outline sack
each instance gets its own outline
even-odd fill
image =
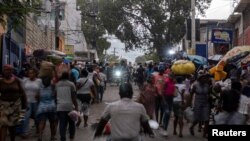
[[[37,77],[53,77],[53,73],[54,69],[53,71],[54,66],[51,62],[43,61],[42,62],[40,67],[39,76]]]
[[[194,120],[194,113],[192,108],[191,107],[187,107],[184,111],[184,118],[189,122],[193,122]]]

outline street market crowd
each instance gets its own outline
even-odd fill
[[[185,75],[174,75],[171,69],[171,64],[164,65],[150,64],[146,67],[140,66],[137,70],[137,82],[141,92],[138,101],[143,104],[149,117],[157,121],[162,127],[161,135],[168,137],[168,127],[171,115],[173,110],[173,135],[177,135],[182,138],[183,136],[183,130],[185,122],[190,123],[189,130],[190,134],[194,136],[195,134],[195,128],[198,124],[198,132],[203,132],[203,137],[208,138],[208,124],[214,124],[219,125],[223,124],[230,125],[240,125],[249,124],[249,118],[250,112],[249,110],[250,98],[249,87],[250,89],[249,76],[250,72],[248,67],[238,68],[233,65],[230,68],[226,78],[220,81],[215,81],[213,77],[209,73],[208,67],[201,67],[195,74]]]
[[[120,100],[110,104],[106,107],[104,111],[95,133],[95,137],[101,136],[108,124],[111,128],[109,132],[110,136],[109,140],[116,141],[141,141],[140,135],[142,130],[151,137],[155,136],[148,122],[150,120],[156,120],[160,126],[162,135],[168,137],[169,122],[173,122],[173,135],[177,135],[181,138],[184,137],[183,132],[183,127],[189,127],[190,134],[194,136],[197,127],[197,131],[203,133],[203,137],[208,138],[208,124],[217,124],[240,125],[249,124],[250,107],[250,71],[249,67],[241,67],[243,68],[232,67],[228,70],[227,77],[220,81],[214,81],[213,77],[209,74],[207,67],[200,67],[194,74],[184,75],[176,75],[171,69],[172,63],[157,63],[139,64],[135,67],[123,60],[120,65],[121,72],[126,74],[127,81],[120,82],[119,89]],[[69,129],[69,139],[73,141],[77,125],[79,127],[83,118],[84,127],[88,126],[89,111],[92,104],[97,104],[102,102],[103,96],[107,83],[112,83],[114,71],[116,67],[109,64],[101,65],[95,64],[87,64],[81,68],[76,67],[76,63],[72,63],[68,64],[62,63],[56,66],[49,62],[44,61],[34,67],[26,64],[24,71],[16,73],[14,67],[8,64],[3,67],[2,79],[0,79],[0,140],[5,141],[8,134],[9,134],[11,141],[15,141],[15,136],[19,135],[23,138],[29,138],[30,132],[30,119],[34,120],[34,124],[38,137],[38,141],[42,141],[47,119],[50,123],[51,135],[51,140],[56,140],[57,129],[59,130],[60,140],[67,141],[66,132]],[[140,93],[137,99],[133,102],[133,90],[132,85],[139,87]],[[170,120],[173,113],[174,121]],[[190,126],[183,126],[189,122]]]
[[[8,134],[11,141],[15,141],[15,137],[18,135],[25,139],[29,139],[31,132],[31,121],[33,119],[38,141],[43,141],[43,134],[46,124],[47,119],[50,124],[51,136],[51,140],[56,140],[57,127],[59,131],[61,141],[66,141],[66,131],[69,130],[69,139],[72,140],[74,139],[76,127],[80,125],[83,119],[84,128],[88,126],[89,109],[91,104],[97,104],[102,102],[104,92],[106,88],[106,76],[103,72],[104,69],[95,64],[89,65],[89,67],[81,68],[76,67],[76,64],[72,63],[60,63],[55,66],[53,63],[46,61],[35,62],[35,66],[28,62],[24,64],[21,71],[17,72],[14,66],[7,64],[3,66],[2,77],[0,77],[0,141],[5,141]]]

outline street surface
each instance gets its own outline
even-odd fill
[[[89,126],[86,128],[83,127],[83,123],[81,124],[79,128],[77,128],[76,133],[75,141],[102,141],[106,141],[106,137],[98,138],[94,140],[93,139],[93,137],[94,131],[92,130],[90,125],[96,122],[100,117],[104,109],[108,102],[109,103],[115,101],[119,99],[118,88],[117,86],[111,86],[108,84],[107,90],[106,90],[104,95],[104,99],[102,103],[98,104],[91,105],[91,108],[89,120]],[[156,136],[155,138],[151,138],[143,136],[143,141],[163,141],[167,140],[172,141],[180,141],[178,140],[187,141],[204,141],[206,140],[202,138],[202,134],[195,130],[196,135],[192,137],[189,133],[188,129],[189,125],[185,122],[183,134],[183,138],[179,138],[178,136],[174,136],[173,133],[173,127],[172,122],[173,124],[173,118],[171,118],[170,125],[169,124],[168,132],[169,136],[166,138],[161,136],[159,132],[161,131],[159,130],[154,130]],[[18,137],[17,136],[17,141],[25,140],[26,141],[37,141],[37,137],[35,135],[35,128],[31,128],[32,132],[30,137],[28,138],[30,139],[22,139]],[[50,141],[50,133],[49,124],[47,124],[43,138],[43,141]],[[134,98],[135,100],[138,94],[138,90],[137,86],[134,86]],[[59,132],[58,130],[57,135],[57,140],[60,141]]]

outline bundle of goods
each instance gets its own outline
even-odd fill
[[[189,75],[195,73],[196,68],[193,62],[192,61],[184,60],[178,60],[174,62],[171,68],[171,71],[176,75]]]
[[[63,58],[59,56],[53,55],[48,55],[46,59],[53,63],[54,64],[61,64],[59,63],[63,62]]]
[[[236,65],[240,64],[238,63],[240,62],[244,63],[248,63],[250,59],[249,54],[250,56],[250,46],[237,46],[239,47],[235,47],[227,52],[227,54],[221,59],[217,65],[209,70],[210,74],[215,76],[214,77],[215,81],[219,81],[225,79],[228,73],[224,71],[226,65],[232,63]]]
[[[53,74],[54,70],[54,65],[50,62],[46,61],[42,61],[40,68],[39,75],[39,77],[51,77],[52,79],[54,72]]]
[[[68,72],[69,74],[70,70],[70,66],[68,64],[60,63],[62,64],[58,64],[56,67],[56,70],[57,78],[60,78],[63,72]]]

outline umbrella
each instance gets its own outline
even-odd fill
[[[67,55],[63,52],[56,50],[51,50],[51,53],[59,56],[65,56]]]
[[[73,59],[73,57],[71,56],[67,56],[63,58],[66,60],[72,61]]]
[[[196,64],[201,65],[207,65],[207,59],[201,56],[197,55],[187,55],[187,57],[188,59]]]
[[[73,61],[65,59],[62,61],[66,64],[70,63],[71,62]]]
[[[213,61],[218,61],[223,58],[223,55],[215,54],[217,55],[211,56],[207,59]]]

